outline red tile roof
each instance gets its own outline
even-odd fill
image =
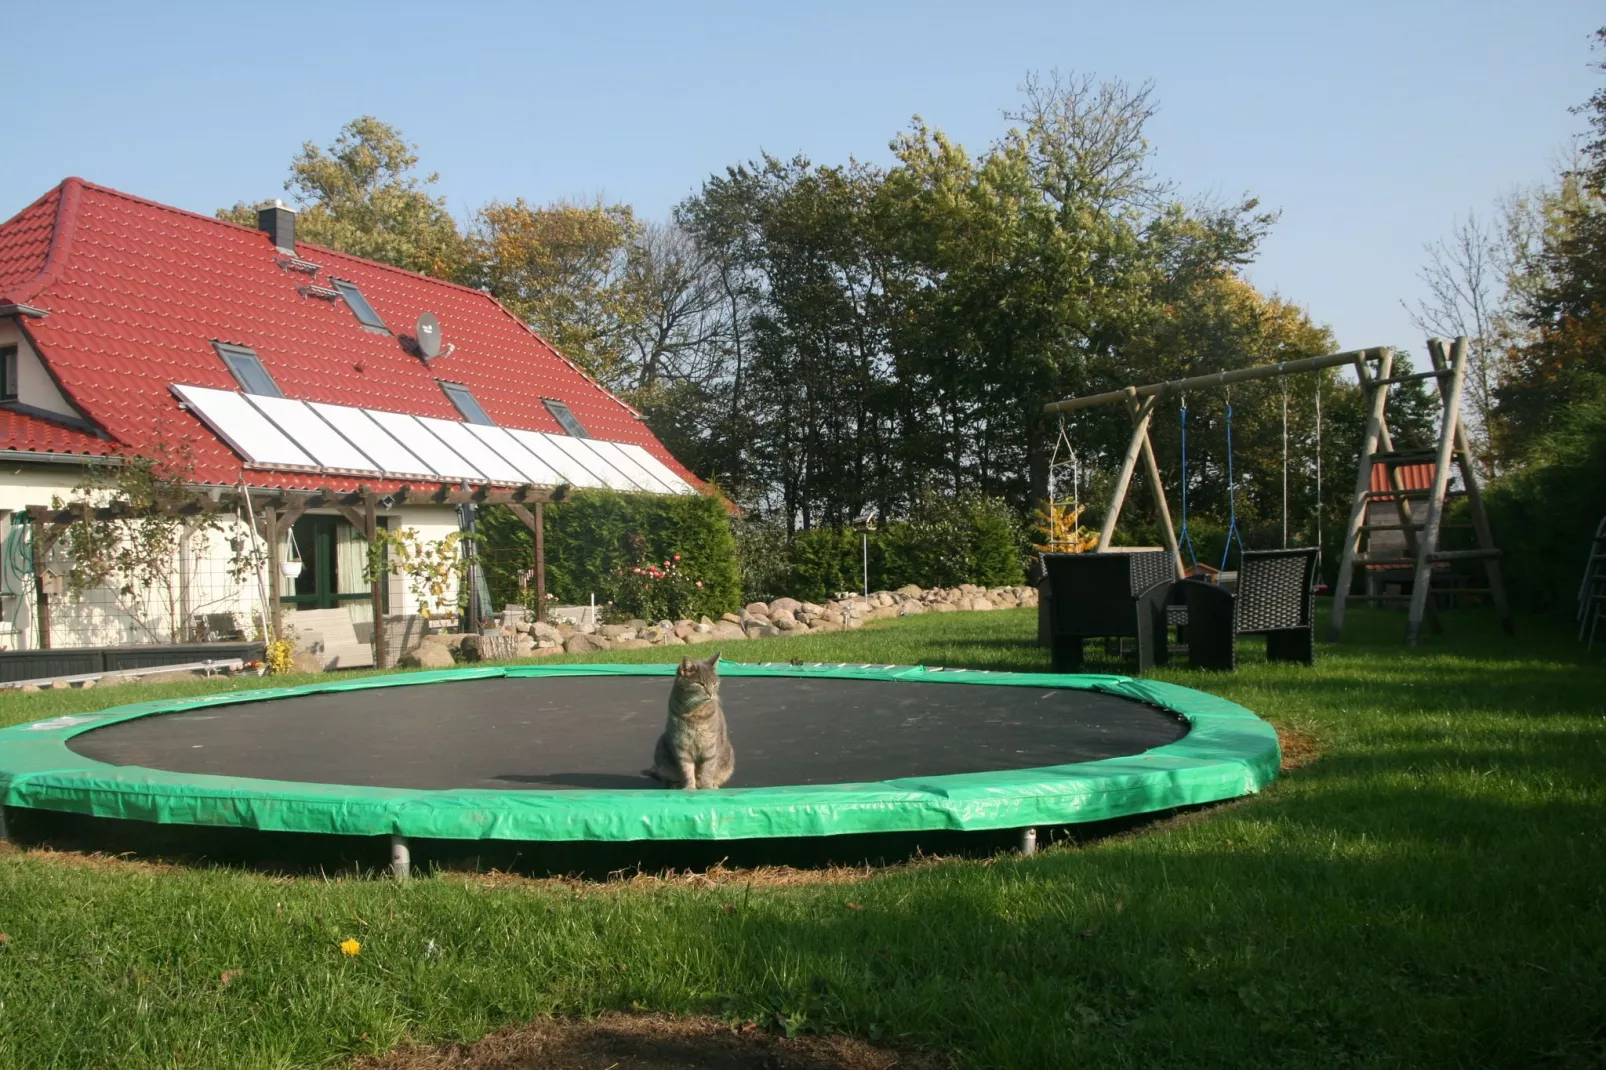
[[[1393,466],[1393,470],[1399,475],[1402,488],[1410,490],[1424,490],[1432,487],[1436,465],[1429,462]],[[1393,489],[1389,474],[1390,466],[1382,464],[1374,464],[1371,469],[1370,486],[1373,492]]]
[[[44,453],[106,456],[115,452],[115,444],[94,434],[67,424],[29,413],[21,412],[0,407],[0,449],[5,449]]]
[[[322,268],[315,278],[285,268],[266,233],[70,178],[0,227],[0,302],[32,305],[50,314],[19,321],[66,396],[119,445],[135,452],[162,438],[190,444],[199,482],[238,483],[242,460],[171,396],[172,382],[234,390],[238,386],[212,346],[214,340],[252,347],[287,397],[459,420],[437,380],[464,383],[494,421],[509,427],[562,433],[540,399],[562,399],[596,438],[641,445],[696,484],[630,408],[591,380],[485,292],[298,242],[297,256]],[[364,329],[344,302],[303,295],[298,288],[335,279],[354,281],[395,335]],[[439,317],[443,342],[456,347],[427,364],[400,343],[424,310]],[[351,489],[358,480],[251,469],[251,485]],[[38,449],[39,431],[0,441],[0,448]]]

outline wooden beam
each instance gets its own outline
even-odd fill
[[[1043,411],[1050,414],[1122,402],[1133,396],[1145,398],[1164,394],[1221,387],[1235,383],[1300,373],[1371,360],[1381,360],[1384,350],[1374,348],[1333,354],[1293,361],[1235,369],[1181,380],[1127,387],[1094,395],[1067,399],[1046,404]]]
[[[375,667],[380,669],[387,668],[388,646],[386,631],[384,605],[385,575],[382,570],[375,573],[371,581],[370,595],[373,615],[373,654]],[[379,495],[363,486],[362,493],[364,506],[361,517],[362,527],[370,552],[377,542]]]
[[[266,547],[266,567],[268,583],[270,642],[283,638],[283,615],[280,591],[281,579],[278,556],[279,507],[275,504],[261,509],[257,514],[262,536]]]
[[[1400,494],[1394,499],[1403,525],[1402,534],[1408,557],[1413,561],[1417,558],[1417,534],[1423,525],[1414,522],[1411,501],[1404,483],[1402,472],[1398,465],[1385,464],[1392,488]],[[1386,454],[1395,452],[1385,406],[1384,414],[1380,419],[1378,444],[1381,451]],[[1428,623],[1435,633],[1442,632],[1442,626],[1434,600],[1429,600],[1426,611]],[[1363,365],[1357,365],[1356,372],[1358,380],[1363,387],[1376,386],[1387,388],[1371,377]],[[1357,555],[1357,563],[1364,563],[1359,559],[1364,555]],[[1370,514],[1370,504],[1366,513]]]
[[[1181,579],[1185,574],[1176,533],[1169,510],[1159,470],[1150,438],[1146,433],[1142,443],[1142,457],[1158,517],[1160,521],[1163,541],[1173,560],[1176,578]],[[1128,403],[1134,420],[1139,416],[1139,403],[1133,397]]]
[[[1125,394],[1133,406],[1133,433],[1123,460],[1109,508],[1102,524],[1097,550],[1102,553],[1108,549],[1126,497],[1132,475],[1138,460],[1148,442],[1148,427],[1158,395],[1150,395],[1140,403],[1136,403],[1137,389],[1129,386]]]
[[[536,598],[535,621],[545,622],[546,581],[544,551],[544,504],[538,501],[534,505],[534,541]]]
[[[1463,481],[1470,516],[1480,548],[1493,551],[1495,547],[1492,531],[1482,498],[1479,480],[1464,420],[1458,420],[1456,427],[1456,448],[1461,459]],[[1505,633],[1514,635],[1514,626],[1507,598],[1502,568],[1497,556],[1486,559],[1486,576],[1494,605]],[[1444,341],[1436,339],[1429,343],[1430,360],[1440,376],[1447,371],[1448,360]],[[1441,376],[1439,383],[1441,391],[1446,387]]]
[[[544,504],[538,501],[533,504],[533,511],[518,503],[508,503],[507,508],[524,523],[533,535],[534,565],[536,593],[536,601],[535,620],[544,620],[545,596],[544,525]]]
[[[1351,509],[1347,523],[1341,564],[1334,590],[1328,637],[1330,642],[1337,642],[1341,639],[1349,588],[1353,580],[1354,559],[1359,550],[1360,529],[1364,519],[1370,486],[1372,457],[1377,451],[1388,395],[1387,387],[1379,387],[1370,390],[1370,404],[1362,445]],[[1379,379],[1387,378],[1392,370],[1393,349],[1383,349],[1375,375]],[[1365,370],[1357,360],[1357,372]]]
[[[1430,594],[1432,554],[1438,547],[1450,466],[1454,458],[1457,442],[1455,433],[1459,424],[1467,358],[1467,342],[1465,338],[1457,338],[1451,356],[1449,384],[1440,381],[1443,412],[1435,464],[1434,481],[1419,543],[1406,631],[1406,645],[1417,646]]]
[[[50,543],[47,534],[44,508],[31,506],[29,511],[33,521],[33,529],[31,533],[32,567],[36,598],[36,614],[38,626],[38,649],[51,649],[51,603],[46,581],[46,559]]]
[[[329,489],[323,489],[319,493],[357,530],[366,532],[369,514],[367,495],[360,493],[355,496],[356,502],[350,503],[336,496]]]

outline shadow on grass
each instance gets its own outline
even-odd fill
[[[713,841],[515,842],[488,840],[414,839],[410,846],[415,872],[498,872],[538,878],[563,876],[602,882],[623,875],[703,871],[718,867],[745,869],[776,866],[804,869],[889,866],[925,857],[986,858],[1017,851],[1022,829],[969,832],[947,830]],[[156,863],[224,867],[284,876],[328,875],[381,876],[389,862],[389,837],[366,837],[172,825],[13,808],[8,811],[11,838],[18,846],[106,855]],[[1165,809],[1120,819],[1038,828],[1038,845],[1082,844],[1137,831],[1180,814],[1206,807]]]

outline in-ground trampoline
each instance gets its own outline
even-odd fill
[[[49,811],[87,818],[273,832],[392,838],[393,862],[405,867],[410,847],[428,841],[510,841],[545,844],[770,840],[871,834],[1019,830],[1107,821],[1256,793],[1276,775],[1280,753],[1273,728],[1241,706],[1189,688],[1117,676],[1024,674],[883,666],[753,665],[721,663],[721,693],[737,755],[735,776],[720,791],[670,791],[643,774],[664,719],[673,665],[562,665],[449,670],[143,703],[0,729],[0,801],[15,821],[26,812]]]

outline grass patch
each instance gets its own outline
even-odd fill
[[[406,883],[269,877],[240,871],[90,862],[45,851],[0,851],[0,1066],[315,1067],[412,1043],[466,1041],[540,1017],[638,1010],[758,1021],[794,1032],[840,1032],[954,1051],[961,1066],[1184,1065],[1590,1066],[1606,1061],[1606,822],[1606,674],[1561,631],[1534,620],[1511,641],[1471,614],[1447,618],[1451,633],[1414,652],[1399,647],[1400,616],[1360,612],[1344,647],[1322,647],[1316,670],[1250,663],[1232,677],[1168,670],[1163,678],[1230,697],[1273,721],[1302,763],[1260,796],[1134,835],[1017,858],[913,865],[850,881],[641,880],[622,886],[441,876]],[[731,659],[875,662],[1034,671],[1046,669],[1030,610],[878,621],[860,632],[727,645]],[[256,686],[261,682],[222,682],[0,696],[0,724],[159,697]],[[685,649],[623,651],[568,660],[673,660]]]

